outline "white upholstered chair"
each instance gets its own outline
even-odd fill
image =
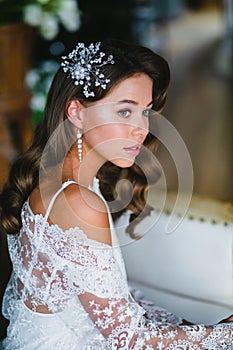
[[[166,308],[181,317],[191,322],[198,323],[213,324],[233,314],[233,207],[232,203],[220,201],[196,195],[193,195],[190,206],[185,216],[173,233],[166,233],[166,229],[176,194],[169,192],[163,210],[156,208],[157,198],[156,194],[149,199],[150,204],[156,209],[138,225],[136,232],[144,234],[143,238],[136,241],[129,240],[125,232],[125,226],[129,219],[129,213],[124,214],[117,223],[117,231],[122,249],[130,284],[142,291],[146,299],[153,301],[156,305]],[[175,215],[180,216],[179,207]]]

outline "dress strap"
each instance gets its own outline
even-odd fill
[[[64,182],[60,188],[54,195],[49,203],[48,207],[45,214],[45,219],[48,220],[49,215],[56,199],[61,192],[67,187],[71,184],[77,184],[79,183],[72,180],[66,180],[68,181]]]

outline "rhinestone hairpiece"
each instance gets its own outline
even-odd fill
[[[104,89],[106,89],[106,85],[110,82],[110,79],[105,79],[104,74],[100,70],[101,67],[107,64],[114,64],[113,56],[109,55],[104,61],[105,52],[100,51],[101,42],[91,43],[87,48],[84,43],[79,43],[73,51],[67,56],[62,57],[63,61],[61,64],[64,72],[68,72],[70,77],[74,80],[74,85],[83,85],[83,93],[87,99],[90,96],[95,96],[94,92],[91,89],[91,76],[95,76],[95,86],[99,86]]]

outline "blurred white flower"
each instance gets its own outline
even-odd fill
[[[70,0],[68,1],[64,1],[62,2],[62,6],[58,11],[58,15],[61,21],[61,22],[68,31],[75,31],[79,28],[81,24],[80,18],[80,14],[77,4],[78,3],[74,0]]]
[[[31,98],[30,105],[30,107],[34,110],[35,110],[39,111],[44,109],[46,101],[46,99],[45,95],[44,95],[40,93],[39,93],[35,95]]]
[[[59,66],[60,65],[56,62],[52,60],[46,60],[41,63],[41,66],[40,71],[44,73],[44,74],[48,74],[49,76],[53,75],[55,71]]]
[[[46,60],[41,62],[39,66],[28,71],[26,78],[26,83],[28,87],[31,92],[32,98],[31,96],[30,106],[32,113],[32,120],[35,125],[41,122],[47,97],[48,92],[53,78],[56,72],[59,67],[59,63],[53,60]]]
[[[23,18],[24,22],[32,26],[37,27],[42,36],[47,40],[51,40],[55,38],[59,31],[59,25],[60,23],[69,31],[73,32],[79,29],[81,22],[81,13],[79,9],[78,4],[76,0],[37,0],[33,3],[31,2],[23,8]]]
[[[38,82],[40,77],[39,76],[35,70],[31,70],[27,73],[26,78],[26,82],[27,86],[31,89],[35,88],[34,87]]]
[[[59,29],[59,26],[57,18],[53,15],[49,13],[43,13],[39,27],[40,32],[45,39],[50,40],[54,38],[58,33]]]
[[[32,26],[36,26],[40,25],[42,15],[42,11],[41,7],[40,7],[36,5],[27,5],[24,10],[23,14],[23,18],[26,23]]]
[[[39,4],[43,4],[42,5],[49,3],[50,0],[39,0],[35,1]]]

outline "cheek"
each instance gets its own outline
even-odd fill
[[[85,134],[86,141],[92,146],[102,143],[110,144],[117,141],[117,139],[122,140],[122,139],[127,141],[129,132],[128,127],[117,124],[112,124],[114,125],[109,125],[99,126],[87,131]]]

